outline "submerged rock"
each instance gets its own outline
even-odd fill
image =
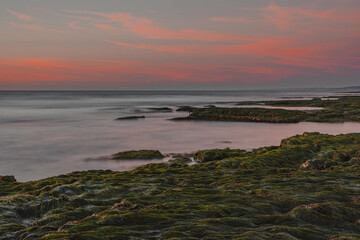
[[[145,119],[145,116],[129,116],[125,117],[121,117],[114,120],[134,120],[141,119]]]
[[[113,159],[118,160],[122,160],[141,159],[161,159],[165,157],[159,150],[133,150],[131,151],[126,151],[117,153],[112,156]]]
[[[197,108],[190,106],[181,106],[175,111],[181,112],[179,111],[186,112],[191,112],[196,109],[197,109]]]
[[[230,144],[233,142],[225,140],[223,141],[217,141],[214,143],[219,143]]]
[[[155,108],[149,108],[147,109],[154,113],[158,112],[162,113],[163,112],[172,112],[173,110],[172,108],[166,107],[159,107]]]

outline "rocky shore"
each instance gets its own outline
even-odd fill
[[[185,111],[189,112],[189,116],[185,117],[171,119],[174,120],[196,120],[219,121],[259,122],[280,123],[314,122],[347,122],[351,121],[356,122],[360,122],[360,96],[342,96],[344,97],[314,98],[311,100],[290,100],[268,101],[251,101],[241,102],[237,104],[240,107],[233,107],[229,108],[210,106],[202,108],[194,108],[187,106],[180,107],[177,111]],[[311,107],[324,108],[320,110],[310,110],[306,111],[294,110],[261,108],[261,106],[284,107]],[[256,106],[256,108],[243,108],[244,105]]]
[[[213,149],[200,151],[194,154],[198,164],[189,165],[189,157],[180,155],[167,163],[151,164],[126,172],[94,171],[75,172],[41,180],[21,183],[11,176],[0,177],[0,239],[40,239],[44,240],[87,239],[285,239],[298,239],[360,239],[360,134],[350,134],[334,136],[316,133],[305,133],[281,141],[279,146],[264,147],[248,151],[237,149]]]

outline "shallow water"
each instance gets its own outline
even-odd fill
[[[251,149],[267,145],[278,145],[281,139],[308,131],[314,131],[333,134],[356,132],[360,132],[360,123],[308,123],[286,124],[225,122],[190,121],[169,121],[170,118],[187,115],[187,113],[172,112],[168,113],[153,113],[146,108],[167,106],[174,109],[181,105],[191,105],[202,106],[219,102],[232,102],[248,100],[262,100],[279,99],[283,97],[328,96],[332,93],[322,91],[306,92],[277,91],[255,92],[244,92],[86,92],[0,92],[0,175],[14,175],[20,181],[34,180],[77,170],[97,169],[130,170],[137,166],[156,161],[85,161],[89,158],[100,158],[120,151],[146,149],[158,149],[164,153],[182,152],[192,152],[200,149],[229,147],[234,148]],[[129,115],[145,115],[145,119],[122,121],[114,121],[114,119]],[[232,104],[219,104],[227,107]]]

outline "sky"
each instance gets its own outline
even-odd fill
[[[220,1],[214,0],[70,0],[0,0],[0,89],[99,89],[103,90],[140,89],[223,89],[337,87],[360,85],[360,0],[226,0]]]

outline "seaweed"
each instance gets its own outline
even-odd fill
[[[44,240],[87,239],[307,239],[360,239],[360,200],[359,196],[360,176],[360,134],[351,134],[331,135],[315,133],[305,133],[282,140],[279,146],[264,147],[250,151],[235,149],[216,149],[199,151],[195,154],[201,162],[191,165],[186,164],[190,159],[188,155],[178,155],[169,163],[149,164],[127,172],[117,172],[100,170],[80,171],[36,181],[18,182],[12,177],[0,177],[0,239],[40,239]],[[308,161],[328,161],[332,163],[318,168],[301,168]]]

